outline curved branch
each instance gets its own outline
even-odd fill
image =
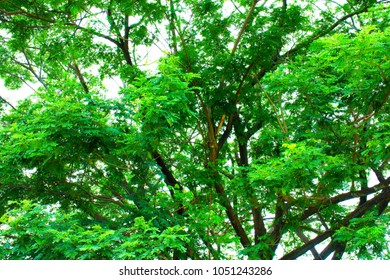
[[[303,213],[300,219],[304,220],[311,216],[311,215],[315,214],[324,208],[330,206],[347,200],[372,194],[380,190],[389,191],[390,177],[385,180],[370,188],[365,189],[358,191],[354,191],[346,193],[343,193],[339,195],[323,200],[318,203],[307,208]]]
[[[336,22],[327,28],[324,29],[320,31],[316,34],[309,38],[305,41],[299,44],[295,47],[291,49],[281,56],[282,59],[285,59],[295,54],[302,49],[307,47],[314,41],[318,39],[323,36],[328,34],[336,28],[342,23],[348,19],[354,17],[352,16],[358,15],[366,11],[368,7],[369,6],[364,6],[364,7],[356,11],[346,15],[337,20]]]
[[[296,249],[285,255],[281,258],[282,260],[295,259],[304,254],[318,244],[330,237],[339,229],[343,226],[347,226],[350,221],[355,218],[358,218],[364,215],[367,211],[371,209],[377,205],[382,201],[390,199],[390,189],[387,189],[386,191],[379,194],[370,200],[359,206],[342,220],[338,225],[333,228],[326,231],[310,241],[304,245]],[[328,249],[331,250],[332,248]],[[390,180],[390,178],[387,179]]]

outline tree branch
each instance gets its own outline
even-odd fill
[[[164,180],[167,185],[172,187],[173,188],[169,190],[171,195],[172,199],[175,200],[175,193],[174,191],[177,186],[181,192],[183,190],[183,186],[176,180],[173,174],[169,169],[165,162],[157,151],[153,151],[155,152],[152,152],[152,155],[164,176]],[[179,208],[175,211],[180,215],[184,215],[185,210],[181,204],[180,204]]]
[[[300,228],[297,229],[297,234],[298,236],[305,244],[309,242],[309,239],[308,239]],[[315,259],[321,259],[319,254],[317,250],[316,250],[315,247],[312,248],[310,250],[312,253]]]
[[[381,182],[373,187],[358,191],[354,191],[346,193],[343,193],[339,195],[326,199],[322,200],[318,203],[307,208],[303,213],[300,219],[304,220],[326,207],[332,205],[351,199],[372,194],[380,190],[384,190],[388,191],[388,189],[390,181],[390,177],[385,180],[385,181]]]
[[[257,4],[258,0],[254,0],[251,5],[250,9],[242,26],[235,41],[234,45],[231,52],[231,56],[233,56],[236,50],[244,32],[247,27]]]
[[[337,20],[336,22],[327,28],[321,30],[316,34],[299,44],[295,47],[291,49],[281,56],[282,60],[283,60],[295,54],[302,49],[307,47],[314,41],[318,39],[323,36],[328,34],[336,28],[342,23],[348,19],[356,15],[358,15],[366,11],[368,7],[369,6],[364,6],[364,7],[356,11],[346,15]]]
[[[1,101],[9,106],[14,110],[16,110],[16,108],[10,103],[5,99],[4,98],[0,96]]]
[[[342,220],[338,225],[331,229],[326,231],[310,241],[306,244],[298,248],[283,256],[281,259],[295,259],[302,255],[315,246],[333,235],[335,232],[343,226],[347,226],[352,219],[361,217],[369,210],[377,205],[382,201],[390,199],[390,189],[385,190],[387,191],[381,193],[359,206]]]
[[[73,64],[74,65],[69,64],[70,68],[74,71],[80,82],[85,92],[85,93],[89,93],[89,89],[84,78],[84,77],[81,72],[76,61],[73,56],[71,57]]]
[[[218,183],[214,183],[214,187],[219,197],[219,201],[224,208],[227,215],[232,226],[240,240],[241,245],[245,248],[250,246],[252,244],[251,243],[240,221],[238,216],[231,205],[229,200],[222,185]]]

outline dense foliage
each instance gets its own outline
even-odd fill
[[[390,11],[387,1],[359,0],[338,1],[164,0],[155,1],[81,0],[7,0],[0,2],[0,76],[8,90],[33,87],[34,93],[16,105],[1,96],[0,144],[0,259],[294,259],[304,257],[319,259],[334,258],[389,258],[389,207],[390,110],[388,101],[390,93]]]

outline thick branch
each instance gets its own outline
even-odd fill
[[[333,252],[335,252],[333,258],[331,259],[340,259],[345,250],[345,244],[342,244],[333,240],[330,241],[330,242],[320,254],[313,259],[318,260],[324,260]]]
[[[178,186],[180,190],[181,189],[182,191],[182,187],[181,185],[175,178],[172,173],[167,166],[165,162],[162,158],[160,154],[156,151],[155,150],[152,154],[156,162],[160,167],[161,170],[165,177],[165,181],[167,185],[174,187]]]
[[[165,182],[167,185],[172,187],[172,189],[170,189],[170,193],[172,197],[172,199],[175,199],[175,194],[174,190],[177,186],[181,192],[183,189],[182,185],[176,180],[172,173],[167,166],[165,162],[157,151],[154,151],[152,154],[156,162],[160,167],[161,172],[164,174],[165,178]],[[180,205],[178,209],[176,211],[179,215],[183,215],[185,211],[183,207],[183,205]]]
[[[282,259],[295,259],[304,254],[309,250],[326,239],[330,237],[339,229],[343,226],[347,226],[351,220],[351,219],[358,218],[362,216],[369,210],[377,205],[382,201],[390,199],[390,190],[385,190],[387,191],[383,192],[365,203],[359,206],[342,220],[338,225],[331,229],[326,231],[310,241],[306,244],[292,251],[281,258]]]
[[[241,245],[244,247],[248,247],[252,244],[251,243],[240,221],[238,216],[231,205],[229,200],[222,185],[218,183],[215,183],[214,186],[219,198],[219,201],[223,207],[227,210],[225,210],[230,222],[234,229],[237,235],[240,239]]]
[[[278,245],[282,235],[282,229],[285,223],[283,220],[283,217],[285,212],[284,210],[286,206],[284,205],[284,201],[281,197],[277,197],[278,200],[276,204],[275,217],[273,223],[273,229],[271,233],[271,238],[272,244],[270,244],[272,251],[275,251]]]
[[[315,238],[307,242],[307,243],[300,247],[285,255],[280,259],[283,260],[291,260],[295,259],[304,254],[309,250],[313,248],[318,244],[322,242],[328,238],[331,237],[334,232],[333,230],[329,230],[319,235]]]
[[[308,239],[300,228],[298,228],[297,233],[298,236],[305,244],[309,242],[309,239]],[[312,248],[310,250],[312,253],[315,259],[321,259],[320,256],[320,255],[317,250],[316,250],[315,247]]]
[[[234,119],[237,118],[238,114],[233,114],[235,115],[230,115],[224,132],[221,136],[218,142],[218,149],[221,150],[224,144],[225,144],[231,133],[233,126]]]
[[[305,211],[304,212],[301,217],[301,220],[304,220],[326,207],[332,205],[351,199],[372,194],[382,189],[388,189],[388,188],[390,181],[390,177],[384,181],[370,188],[365,189],[363,190],[350,192],[341,194],[331,198],[323,200],[316,204],[311,206]]]

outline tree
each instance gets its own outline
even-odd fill
[[[117,1],[113,0],[67,1],[41,1],[9,0],[0,3],[1,39],[1,77],[9,89],[18,89],[25,83],[37,87],[34,94],[16,106],[2,98],[3,106],[0,135],[0,202],[2,258],[9,259],[150,259],[213,259],[236,258],[263,259],[293,259],[309,255],[316,259],[335,258],[387,258],[389,231],[389,97],[390,51],[389,7],[386,1],[285,1],[173,1]],[[105,86],[110,78],[121,81],[117,97],[107,99]],[[158,54],[158,62],[149,61]]]

